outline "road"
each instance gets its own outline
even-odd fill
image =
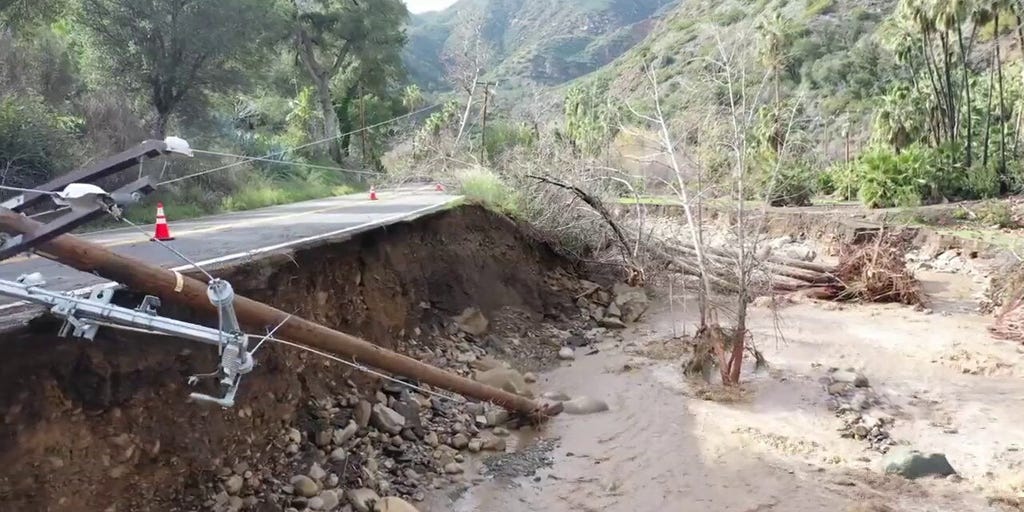
[[[174,221],[174,204],[165,205],[171,233],[175,240],[167,243],[186,257],[204,267],[220,266],[257,259],[261,256],[292,247],[314,245],[348,237],[373,228],[405,221],[445,208],[461,198],[427,187],[378,191],[378,200],[371,201],[366,193],[343,196],[178,222]],[[43,275],[48,289],[84,293],[96,285],[110,284],[106,280],[71,268],[35,255],[21,255],[0,263],[0,279],[13,280],[27,273],[38,272]],[[122,254],[178,270],[192,267],[165,247],[148,239],[153,234],[153,225],[147,225],[142,232],[134,228],[124,228],[90,233],[82,237]],[[4,331],[5,317],[25,316],[25,305],[0,296],[0,332]]]

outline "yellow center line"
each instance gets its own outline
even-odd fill
[[[317,209],[272,217],[253,219],[204,228],[200,228],[172,233],[176,237],[195,235],[242,227],[247,227],[260,224],[290,219],[308,215],[312,215],[372,204],[371,200],[365,199],[354,203],[338,205]],[[142,243],[145,240],[133,239],[107,241],[100,240],[92,242],[109,248]],[[18,256],[2,261],[0,265],[31,260],[26,256]],[[405,195],[401,193],[396,193],[391,197]]]

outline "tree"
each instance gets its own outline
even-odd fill
[[[187,103],[194,106],[212,92],[223,92],[243,83],[249,71],[274,41],[279,39],[272,0],[78,0],[78,9],[75,21],[89,30],[91,44],[106,64],[113,83],[122,84],[131,91],[146,96],[154,112],[150,130],[155,137],[164,137],[171,118]]]
[[[372,93],[380,93],[402,75],[401,51],[406,41],[404,27],[409,13],[401,0],[379,0],[372,2],[348,0],[313,0],[305,2],[290,0],[292,12],[292,38],[299,62],[315,88],[324,118],[326,137],[335,137],[328,146],[331,158],[340,163],[347,153],[349,139],[342,140],[338,112],[348,113],[352,100],[365,98]],[[336,105],[333,89],[338,80],[344,92],[340,105]]]

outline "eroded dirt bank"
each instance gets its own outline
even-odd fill
[[[289,502],[272,494],[291,483],[279,481],[283,465],[323,461],[324,446],[308,448],[316,436],[348,426],[360,397],[374,397],[377,386],[321,358],[274,344],[260,350],[257,369],[244,380],[236,408],[226,411],[186,403],[188,375],[214,370],[213,351],[171,339],[105,334],[94,343],[61,340],[52,335],[54,326],[43,324],[31,332],[5,336],[0,345],[0,507],[5,510],[116,511],[225,509],[242,503],[250,510],[283,510]],[[417,347],[414,352],[443,359],[449,354],[426,346],[431,334],[439,333],[466,307],[476,307],[487,315],[500,311],[514,311],[523,325],[539,325],[543,320],[564,321],[573,308],[571,296],[552,287],[552,275],[564,277],[571,268],[542,244],[523,234],[512,222],[477,207],[463,207],[406,224],[376,231],[334,246],[302,251],[290,257],[237,269],[226,275],[240,293],[389,347]],[[363,481],[364,461],[357,453],[326,468],[338,479]],[[235,486],[237,476],[246,490],[212,499],[229,484]],[[304,442],[297,448],[289,437],[296,436]],[[295,500],[293,507],[305,506],[306,500]]]

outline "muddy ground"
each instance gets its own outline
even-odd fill
[[[746,369],[742,392],[726,393],[683,375],[681,362],[689,355],[684,333],[693,305],[656,288],[648,290],[654,302],[641,320],[622,330],[601,329],[577,303],[583,272],[503,218],[471,206],[363,237],[336,247],[296,254],[293,262],[236,269],[229,277],[242,293],[467,375],[504,361],[529,375],[531,391],[595,397],[606,401],[610,410],[590,415],[561,415],[540,428],[513,429],[475,421],[485,406],[448,402],[421,391],[386,386],[318,357],[273,345],[260,355],[260,367],[244,381],[238,408],[224,412],[186,403],[188,374],[213,368],[211,353],[166,340],[110,339],[91,344],[53,340],[40,326],[0,345],[0,502],[5,510],[359,510],[346,493],[361,488],[405,498],[421,512],[551,510],[924,511],[1007,510],[1024,488],[1024,355],[1018,344],[993,340],[986,330],[993,318],[979,313],[987,279],[946,268],[918,270],[929,307],[835,304],[795,298],[753,307],[753,338],[770,366]],[[884,455],[872,441],[850,434],[849,413],[836,412],[836,404],[866,390],[872,398],[868,413],[886,418],[885,442],[945,454],[959,476],[909,480],[880,471]],[[390,436],[375,422],[365,427],[357,411],[365,401],[402,409],[415,401],[421,426]],[[485,334],[469,334],[453,317],[477,307],[489,323]],[[867,388],[834,388],[834,369],[858,372]],[[312,495],[301,495],[301,477],[316,480]],[[558,352],[573,346],[573,360],[559,360]],[[355,435],[344,434],[350,422],[360,422]]]

